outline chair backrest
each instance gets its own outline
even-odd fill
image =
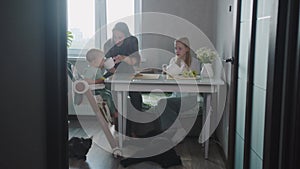
[[[104,118],[108,123],[112,123],[113,121],[111,117],[109,108],[107,104],[103,99],[101,95],[96,95],[94,96],[95,100],[95,103],[97,103],[97,105],[93,105],[98,107]],[[77,80],[82,80],[83,78],[83,77],[76,69],[72,63],[68,62],[67,63],[67,73],[69,77],[72,80],[73,84]],[[80,105],[82,102],[83,104],[83,95],[75,92],[74,93],[73,103],[76,105]],[[101,89],[105,87],[103,84],[97,84],[95,85],[90,85],[89,89],[94,88],[91,90],[100,89]],[[93,103],[89,101],[90,104],[94,104]],[[96,112],[95,112],[96,114],[98,113]],[[72,91],[73,93],[73,90]]]
[[[83,79],[81,75],[77,72],[74,66],[71,62],[67,62],[67,73],[69,77],[72,81],[73,82],[77,81],[75,80]],[[78,105],[82,103],[83,97],[81,94],[77,94],[75,91],[74,94],[73,103],[76,105]]]
[[[82,75],[77,71],[75,67],[71,62],[67,62],[67,73],[70,78],[73,82],[80,79],[83,79]]]
[[[73,75],[73,69],[72,71],[73,67],[73,64],[69,62],[67,62],[67,73],[70,78],[74,83],[75,79]]]

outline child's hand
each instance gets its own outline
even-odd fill
[[[95,84],[95,81],[91,79],[85,78],[84,80],[89,84]]]
[[[84,80],[90,85],[93,84],[100,84],[104,83],[105,79],[103,78],[98,79],[94,80],[85,78]]]

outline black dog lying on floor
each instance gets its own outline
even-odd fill
[[[88,152],[91,147],[92,143],[92,138],[86,138],[88,139],[83,138],[73,137],[68,141],[69,155],[69,159],[82,160],[86,161],[86,156]]]
[[[121,160],[120,163],[125,168],[131,165],[136,164],[142,162],[149,161],[154,162],[160,165],[161,167],[166,168],[177,165],[182,165],[182,160],[181,162],[180,156],[177,155],[175,150],[173,149],[171,149],[161,154],[155,156],[143,158],[129,158]]]
[[[131,165],[139,163],[148,161],[156,163],[160,165],[161,167],[166,168],[173,166],[180,165],[182,165],[182,162],[180,156],[178,156],[176,152],[173,148],[165,152],[154,156],[141,158],[129,158],[121,160],[120,163],[125,168]],[[152,130],[145,135],[140,137],[143,138],[152,137],[157,135],[161,133],[161,131],[159,130]],[[157,145],[161,144],[162,145],[166,145],[171,144],[169,140],[165,138],[159,138],[161,139],[156,139],[157,144],[153,143],[153,145]],[[154,146],[154,148],[158,148],[155,146]],[[137,155],[139,153],[138,151]]]

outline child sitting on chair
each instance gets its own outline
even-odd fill
[[[89,64],[89,67],[85,70],[84,77],[88,84],[104,84],[104,82],[105,78],[103,77],[105,70],[106,69],[111,72],[113,73],[115,71],[113,59],[111,63],[109,60],[105,60],[104,56],[105,56],[103,52],[101,50],[97,49],[91,49],[87,52],[86,57],[86,59]],[[96,89],[94,92],[95,95],[99,95],[103,98],[102,99],[106,101],[109,109],[110,111],[110,116],[114,118],[114,122],[116,122],[116,120],[118,113],[113,102],[112,96],[110,90],[109,90],[104,87],[101,89]]]
[[[167,67],[167,72],[173,75],[183,74],[183,71],[189,71],[191,68],[192,60],[191,53],[189,45],[189,41],[188,38],[184,37],[176,40],[175,40],[174,44],[175,52],[175,57],[171,58],[171,59],[168,66]]]
[[[159,100],[157,106],[159,111],[163,112],[160,117],[161,123],[161,129],[164,130],[168,129],[175,121],[181,111],[185,110],[189,110],[197,106],[197,94],[193,93],[183,92],[173,92],[171,97],[165,98]],[[183,38],[176,39],[174,43],[175,51],[175,57],[171,58],[170,62],[166,69],[166,72],[171,75],[178,75],[183,73],[184,71],[195,70],[199,72],[200,68],[197,60],[191,56],[191,52],[189,40],[187,37],[181,37]]]

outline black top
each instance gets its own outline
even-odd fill
[[[130,36],[126,38],[121,46],[118,46],[114,44],[112,39],[109,39],[104,45],[104,50],[105,56],[106,58],[113,57],[118,56],[116,55],[121,55],[125,56],[132,57],[136,58],[137,62],[135,65],[139,65],[140,61],[140,56],[138,50],[138,42],[137,38],[133,36]],[[125,62],[120,62],[120,63],[115,65],[115,69],[116,68],[122,63],[122,69],[124,64],[124,68],[128,67]],[[107,73],[103,76],[105,77],[109,77],[111,74],[112,73]],[[131,67],[132,69],[132,66],[128,66]],[[117,68],[120,69],[120,68],[121,67]]]
[[[104,45],[104,49],[105,57],[110,58],[108,57],[113,57],[118,55],[122,55],[136,58],[137,62],[136,64],[139,64],[140,60],[140,56],[138,52],[138,42],[137,38],[133,36],[130,36],[126,38],[121,46],[118,46],[114,44],[112,39],[109,39]]]

